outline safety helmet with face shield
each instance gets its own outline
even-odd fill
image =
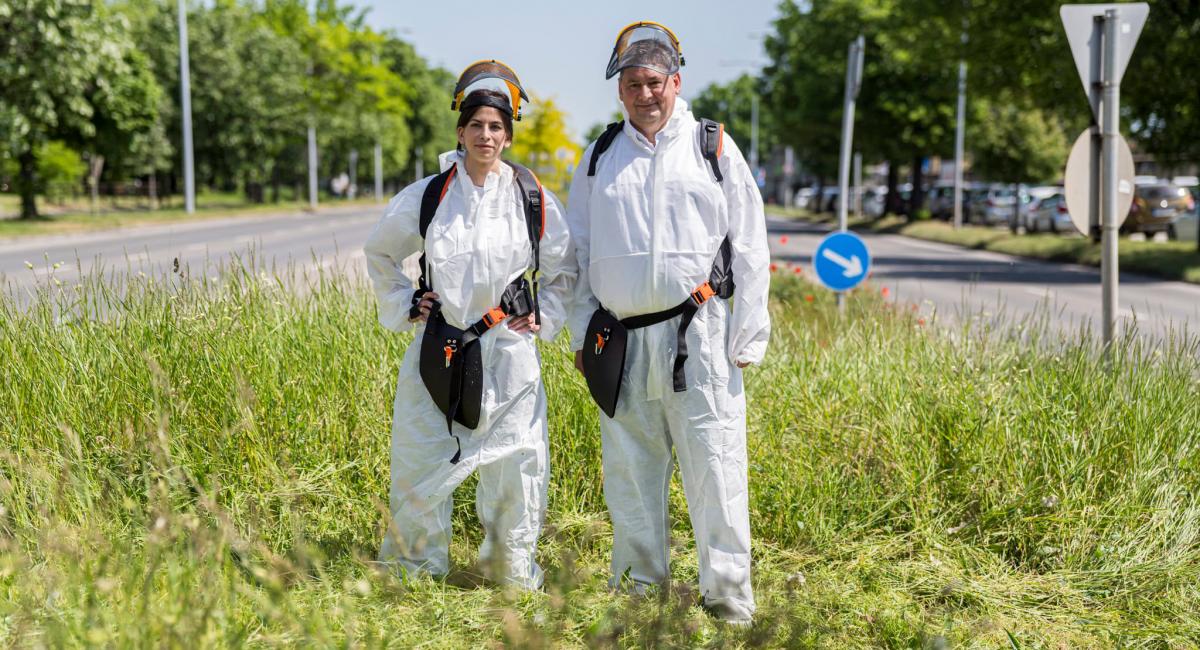
[[[678,72],[685,62],[678,39],[670,29],[656,22],[642,21],[626,26],[618,36],[606,72],[606,79],[610,79],[626,68],[635,67],[644,67],[669,76]]]
[[[517,122],[521,118],[521,102],[530,100],[512,68],[496,60],[482,60],[469,65],[459,77],[455,87],[451,109],[462,111],[478,106],[489,106],[501,111]],[[484,93],[472,94],[478,90],[493,90],[508,98],[507,102]]]

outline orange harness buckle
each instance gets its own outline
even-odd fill
[[[716,295],[716,293],[711,286],[709,282],[705,282],[690,294],[692,299],[697,306],[704,304],[709,299]]]
[[[498,307],[494,307],[483,315],[482,319],[486,326],[490,329],[505,319],[507,315],[503,310]]]

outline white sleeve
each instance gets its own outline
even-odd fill
[[[541,326],[539,337],[546,341],[552,341],[562,329],[567,319],[576,284],[578,273],[574,248],[561,206],[552,192],[545,190],[545,229],[540,244],[540,273],[538,299],[540,307]]]
[[[727,342],[727,349],[730,361],[736,363],[759,363],[765,355],[771,327],[768,306],[770,274],[770,256],[762,198],[752,173],[732,138],[726,135],[723,142],[722,171],[724,176],[723,189],[726,198],[730,220],[729,233],[733,254],[732,269],[736,288]]]
[[[570,346],[573,351],[582,350],[588,324],[599,303],[591,291],[589,277],[590,249],[590,222],[589,205],[592,183],[587,174],[587,163],[590,159],[595,142],[584,151],[574,174],[569,194],[566,220],[574,245],[578,273],[569,320],[571,336]]]
[[[424,187],[429,183],[427,179],[409,186],[391,199],[380,221],[364,245],[364,252],[368,270],[378,301],[378,315],[380,323],[387,329],[399,332],[414,327],[407,316],[415,290],[415,280],[404,273],[402,264],[406,258],[424,249],[419,230],[419,209]]]

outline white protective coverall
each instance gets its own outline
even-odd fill
[[[571,187],[568,217],[580,270],[578,293],[586,298],[575,304],[571,321],[572,349],[581,350],[586,326],[599,301],[620,319],[670,309],[685,300],[708,277],[722,240],[728,234],[731,240],[736,294],[730,302],[712,298],[699,309],[687,333],[686,392],[673,392],[672,374],[679,318],[629,332],[626,366],[614,419],[600,413],[605,495],[614,527],[613,584],[626,574],[639,584],[658,584],[669,578],[667,494],[675,445],[699,557],[700,587],[706,603],[731,619],[750,618],[755,608],[751,587],[745,404],[740,363],[761,361],[771,332],[768,313],[769,255],[762,201],[751,172],[731,138],[725,135],[719,163],[725,181],[719,185],[701,151],[696,122],[685,101],[677,97],[672,116],[652,144],[629,123],[600,158],[594,178],[586,175],[592,147],[585,151]]]
[[[423,324],[416,324],[417,334],[407,350],[400,368],[394,404],[391,449],[390,525],[380,551],[380,561],[396,563],[409,572],[448,573],[453,490],[476,468],[480,469],[475,507],[486,534],[480,550],[480,563],[502,562],[508,575],[495,577],[531,589],[541,586],[542,573],[534,554],[545,511],[548,474],[547,406],[534,334],[510,331],[506,321],[487,331],[480,339],[484,381],[480,423],[472,432],[456,422],[452,425],[463,446],[460,462],[449,462],[457,448],[444,419],[418,374]],[[393,198],[364,248],[369,272],[377,295],[380,323],[389,330],[404,331],[415,326],[407,319],[416,282],[402,272],[401,261],[425,247],[432,290],[439,294],[447,323],[464,330],[498,304],[505,287],[532,267],[532,253],[522,204],[514,189],[515,175],[508,165],[488,175],[483,188],[474,186],[458,154],[447,159],[460,165],[431,222],[424,243],[419,233],[419,211],[423,192],[432,176],[405,188]],[[541,241],[541,338],[550,341],[563,326],[577,275],[574,252],[557,198],[545,191],[545,233]]]

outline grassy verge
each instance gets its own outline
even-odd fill
[[[288,201],[260,204],[248,203],[238,195],[213,194],[198,196],[196,213],[189,215],[181,205],[156,209],[150,209],[132,202],[120,203],[114,208],[108,200],[104,200],[105,209],[97,214],[91,214],[86,207],[71,205],[60,211],[50,211],[44,216],[34,219],[17,219],[14,214],[0,219],[0,239],[44,235],[65,234],[133,226],[228,217],[261,215],[275,213],[300,212],[308,209],[308,202]],[[321,203],[320,210],[360,205],[366,207],[376,205],[373,198],[352,200],[331,199]],[[0,195],[11,202],[16,198],[10,195]]]
[[[0,302],[0,353],[8,365],[0,396],[0,640],[4,646],[293,646],[374,645],[586,647],[677,646],[1081,648],[1190,647],[1200,638],[1200,408],[1200,366],[1194,346],[1175,355],[1124,344],[1108,372],[1087,341],[1048,341],[1034,324],[1003,331],[964,330],[945,335],[914,313],[895,311],[870,292],[854,293],[842,318],[829,297],[794,278],[778,278],[772,290],[774,333],[768,360],[747,374],[752,519],[759,614],[751,630],[718,628],[699,610],[693,547],[680,485],[671,485],[674,583],[646,599],[611,594],[604,586],[611,535],[602,498],[596,411],[562,344],[543,347],[551,414],[552,474],[549,521],[539,553],[549,576],[545,593],[517,594],[481,582],[472,568],[480,535],[469,482],[456,494],[452,576],[404,583],[372,564],[384,523],[392,394],[399,360],[408,341],[377,326],[371,293],[337,276],[314,277],[312,290],[297,294],[275,279],[234,271],[219,285],[137,280],[118,293],[95,285],[51,293],[26,313]]]

